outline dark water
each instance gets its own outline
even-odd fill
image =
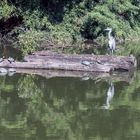
[[[101,74],[63,72],[59,72],[33,71],[35,72],[27,71],[23,71],[12,76],[7,75],[3,76],[0,76],[0,139],[5,140],[140,140],[140,71],[138,71],[132,74],[128,73],[114,74],[112,76]],[[33,74],[22,74],[25,73],[37,73],[37,75]]]

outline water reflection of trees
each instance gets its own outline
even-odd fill
[[[115,94],[111,106],[111,110],[106,110],[99,108],[105,103],[108,84],[109,83],[103,82],[96,83],[92,80],[82,81],[76,78],[53,78],[48,80],[39,76],[29,75],[17,76],[16,79],[7,77],[4,79],[0,78],[0,82],[5,84],[0,92],[1,96],[0,97],[0,130],[1,134],[0,137],[3,139],[10,139],[14,138],[23,139],[68,139],[72,140],[99,139],[125,139],[132,138],[138,139],[140,138],[139,131],[140,122],[138,117],[140,114],[139,109],[140,103],[134,96],[138,97],[139,86],[140,84],[135,84],[140,82],[140,74],[139,72],[136,81],[130,85],[126,83],[115,83]],[[4,87],[7,85],[11,85],[14,87],[9,90],[5,90]]]

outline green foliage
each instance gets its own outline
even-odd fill
[[[47,40],[51,40],[55,45],[65,46],[69,46],[75,43],[80,43],[86,39],[94,39],[102,41],[105,35],[104,30],[106,27],[110,27],[114,29],[115,36],[117,40],[139,38],[140,32],[139,33],[140,27],[140,2],[137,0],[117,0],[119,1],[111,0],[106,1],[96,0],[73,0],[69,1],[67,0],[63,1],[59,0],[46,0],[48,1],[42,0],[12,0],[8,1],[8,4],[6,0],[1,3],[0,10],[0,18],[7,18],[11,16],[16,13],[17,15],[22,16],[23,20],[23,25],[19,25],[27,31],[27,33],[16,34],[19,41],[22,49],[25,53],[39,49],[38,43],[36,46],[35,44],[43,37],[40,37],[34,41],[32,39],[38,37],[36,36],[42,36],[43,33]],[[30,38],[31,32],[34,32],[35,34],[31,40],[27,43],[23,43],[22,39]],[[29,42],[29,50],[28,48],[28,44]],[[34,44],[35,46],[30,47]],[[38,35],[37,34],[38,31]]]
[[[26,30],[26,31],[20,34],[19,34],[18,38],[18,42],[16,42],[16,46],[19,47],[20,47],[20,48],[23,53],[24,54],[31,53],[39,49],[40,43],[42,40],[43,42],[44,36],[43,32],[31,29],[30,30]]]
[[[16,7],[12,5],[9,5],[7,1],[8,0],[3,0],[5,1],[0,2],[0,19],[5,18],[3,19],[7,19],[12,16],[16,14],[15,11],[16,13]]]
[[[31,29],[42,30],[48,31],[52,29],[53,27],[49,21],[47,16],[43,16],[43,12],[38,11],[40,10],[35,10],[31,11],[27,10],[29,11],[25,11],[22,16],[23,16],[23,20],[24,24],[25,27],[30,29],[31,27]]]
[[[52,33],[51,31],[50,35],[53,39],[58,45],[63,45],[61,46],[65,45],[64,46],[71,44],[72,44],[72,40],[73,42],[72,37],[70,33],[71,32],[66,31],[68,30],[63,27],[59,25],[57,27],[56,25],[53,31],[52,29]]]
[[[116,33],[116,37],[119,38],[129,38],[131,35],[132,37],[134,32],[137,36],[139,36],[139,32],[134,29],[138,26],[139,28],[139,20],[136,19],[138,18],[134,18],[139,15],[139,8],[131,4],[130,2],[126,1],[122,5],[121,3],[117,1],[112,3],[112,7],[111,4],[108,0],[108,4],[101,5],[97,5],[94,9],[94,10],[90,12],[85,16],[82,28],[81,29],[81,30],[85,37],[90,38],[95,38],[95,39],[101,35],[102,35],[103,31],[106,27],[112,27]],[[129,18],[130,19],[126,19],[126,13]]]
[[[120,55],[127,55],[127,56],[131,54],[133,54],[133,55],[138,57],[139,55],[140,57],[140,49],[139,45],[140,47],[139,42],[140,44],[139,40],[135,40],[135,42],[131,43],[131,40],[129,40],[129,41],[122,46],[123,45],[119,46],[118,44],[118,50],[117,54]]]

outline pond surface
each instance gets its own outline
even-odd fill
[[[113,75],[103,74],[87,73],[55,71],[20,71],[12,76],[8,75],[0,76],[0,139],[5,140],[140,140],[140,71],[138,70],[134,74],[126,73],[114,73]]]

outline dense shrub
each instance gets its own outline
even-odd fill
[[[16,7],[7,3],[7,0],[3,0],[5,1],[0,1],[0,21],[1,19],[5,19],[5,20],[10,17],[16,14]]]
[[[43,32],[34,30],[33,29],[27,30],[26,31],[20,34],[19,33],[18,40],[16,43],[16,46],[19,47],[20,47],[20,48],[23,53],[23,54],[32,53],[37,50],[38,50],[40,46],[40,42],[44,40],[44,36]]]
[[[21,38],[32,38],[32,37],[36,38],[36,35],[40,34],[44,36],[47,35],[46,38],[47,39],[51,38],[56,44],[62,45],[70,45],[77,42],[81,42],[86,39],[93,39],[100,40],[104,35],[104,29],[107,27],[112,27],[117,39],[128,39],[139,38],[140,32],[140,0],[117,0],[119,1],[111,0],[46,0],[48,1],[42,0],[3,0],[0,4],[0,18],[7,18],[14,14],[19,15],[23,17],[23,21],[22,28],[26,29],[27,32],[17,34],[17,40],[18,38],[21,42]],[[23,41],[20,45],[23,50],[28,48],[27,44]],[[35,42],[30,44],[29,49],[31,46],[36,44],[36,39]],[[32,52],[34,47],[33,46],[31,50]]]

